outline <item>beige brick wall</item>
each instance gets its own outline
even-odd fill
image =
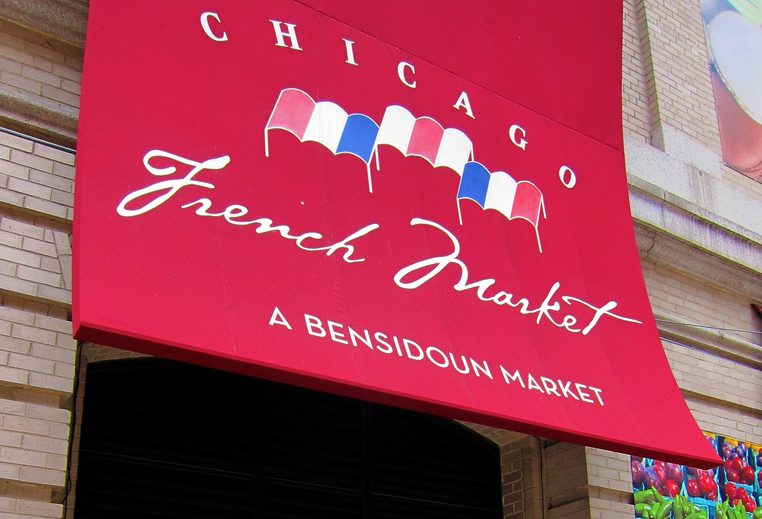
[[[719,136],[708,66],[708,59],[700,8],[700,0],[641,0],[649,52],[646,56],[651,114],[652,130],[658,127],[670,127],[719,154]]]
[[[642,268],[650,301],[656,314],[669,315],[681,320],[727,329],[724,333],[752,342],[758,341],[759,337],[754,334],[728,330],[755,330],[755,317],[750,307],[751,301],[741,295],[730,292],[724,289],[671,270],[668,265],[655,264],[649,261],[643,261]]]
[[[630,470],[630,456],[601,449],[586,447],[588,475],[588,485],[614,491],[621,493],[631,493],[632,489]]]
[[[62,511],[62,505],[22,499],[12,498],[0,497],[0,516],[4,519],[20,519],[43,518],[57,518],[61,517]]]
[[[66,484],[66,474],[69,432],[69,425],[71,414],[68,410],[10,400],[0,400],[0,421],[2,428],[0,435],[0,458],[2,478],[15,481],[50,486],[63,491]]]
[[[590,497],[595,484],[587,472],[585,447],[561,442],[554,442],[532,436],[528,436],[501,445],[501,455],[504,519],[538,518],[543,517],[547,519],[564,518],[589,518],[594,512]],[[627,493],[621,499],[626,501],[631,494]]]
[[[630,176],[634,174],[703,208],[758,231],[757,218],[746,208],[762,198],[762,184],[723,165],[720,141],[711,82],[709,76],[708,57],[699,0],[624,0],[623,75],[623,123],[626,142],[631,150],[638,143],[651,143],[655,148],[650,154],[628,162],[649,162],[652,170],[660,172],[664,176],[654,178],[654,172],[629,171]]]
[[[757,368],[745,364],[719,355],[702,351],[692,347],[665,341],[664,345],[667,356],[678,384],[684,392],[709,400],[721,402],[739,412],[754,413],[759,415],[762,408],[762,379]],[[733,436],[748,435],[751,431],[744,430],[745,426],[739,422]]]
[[[501,445],[501,458],[504,519],[520,519],[526,517],[540,516],[544,507],[542,487],[542,474],[540,460],[540,454],[541,450],[539,440],[534,437],[526,437]]]
[[[76,344],[71,335],[71,323],[65,320],[0,306],[0,378],[7,383],[22,386],[26,386],[67,396],[72,393],[75,370],[75,354]]]
[[[634,508],[632,504],[632,484],[630,468],[630,456],[601,449],[586,448],[588,482],[589,486],[591,517],[597,519],[631,519],[635,517]]]
[[[645,11],[642,0],[624,0],[623,23],[623,45],[622,56],[623,66],[622,77],[623,121],[624,131],[631,136],[635,136],[644,142],[650,142],[651,130],[651,117],[649,103],[649,92],[648,77],[644,55],[644,50],[648,50],[648,42],[644,33],[645,29]]]
[[[70,222],[72,181],[59,175],[62,170],[72,177],[73,157],[52,148],[0,133],[0,150],[7,151],[0,160],[1,179],[0,200],[0,508],[3,517],[61,517],[63,510],[61,501],[66,494],[72,395],[74,388],[76,349],[68,316],[71,300],[71,271]],[[70,197],[55,197],[57,191]]]
[[[71,221],[73,214],[74,155],[54,148],[5,133],[0,132],[0,189],[0,203],[60,221]],[[38,240],[45,240],[45,235],[33,237]]]
[[[591,516],[585,446],[563,443],[555,443],[543,448],[542,463],[544,485],[543,489],[546,511],[544,515],[546,519],[577,519],[587,518]]]
[[[42,105],[59,104],[63,107],[78,109],[80,91],[82,60],[52,49],[44,38],[29,34],[22,37],[6,32],[0,32],[0,84],[32,99]]]
[[[711,209],[743,201],[737,194],[741,192],[751,200],[762,200],[762,185],[720,164],[721,149],[710,79],[699,0],[624,0],[623,72],[623,123],[626,139],[650,143],[690,166],[694,196],[689,201]],[[700,345],[671,340],[664,342],[665,353],[688,405],[702,430],[762,444],[762,374],[758,363],[751,362],[753,347],[738,354],[710,341]],[[737,330],[760,331],[761,323],[751,310],[749,298],[707,281],[678,273],[668,265],[645,261],[643,269],[650,300],[658,317],[723,328],[714,331],[719,341],[727,337],[739,343],[762,344],[762,336]],[[628,495],[631,489],[629,456],[587,448],[591,518],[631,518],[635,515]],[[665,178],[656,184],[668,191],[683,179]],[[673,174],[673,170],[664,168],[663,175]],[[701,175],[704,168],[710,175]],[[712,174],[720,180],[710,180]]]
[[[68,316],[71,303],[71,221],[73,214],[74,155],[60,149],[0,131],[0,518],[62,518],[68,482],[67,477],[72,398],[74,389],[76,349]],[[31,34],[26,37],[0,31],[0,96],[23,99],[50,112],[77,114],[82,60],[54,50],[43,37]]]

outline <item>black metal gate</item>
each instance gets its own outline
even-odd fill
[[[77,479],[75,519],[131,518],[192,519],[264,518],[271,519],[450,519],[496,519],[502,516],[499,458],[497,446],[461,425],[445,419],[154,358],[96,363],[88,366]]]

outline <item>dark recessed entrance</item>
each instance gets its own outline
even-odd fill
[[[387,518],[444,519],[495,519],[502,516],[498,447],[463,426],[444,419],[193,366],[152,359],[95,363],[88,366],[80,449],[75,510],[75,519],[102,519],[106,517],[152,518],[383,519]]]

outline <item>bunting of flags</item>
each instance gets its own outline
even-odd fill
[[[468,162],[464,168],[457,196],[459,218],[462,222],[459,202],[463,199],[469,199],[475,202],[484,210],[491,209],[498,211],[510,220],[518,218],[528,221],[534,227],[539,250],[542,252],[542,247],[537,226],[539,222],[540,215],[546,217],[542,193],[534,184],[528,181],[516,181],[508,174],[502,171],[490,172],[480,162]]]
[[[475,202],[484,210],[491,209],[498,211],[509,220],[522,219],[529,222],[534,228],[539,250],[543,252],[538,229],[540,217],[547,218],[542,192],[530,181],[517,181],[504,171],[490,172],[484,165],[475,161],[472,142],[466,134],[456,128],[445,128],[431,117],[416,117],[401,105],[387,106],[380,125],[364,114],[349,114],[338,105],[328,101],[315,102],[304,90],[288,88],[281,91],[265,128],[265,155],[269,157],[269,130],[278,129],[290,132],[302,142],[311,141],[320,143],[336,155],[344,153],[354,155],[365,163],[368,180],[369,192],[373,193],[370,163],[375,155],[376,169],[380,170],[378,146],[383,145],[394,147],[406,157],[413,156],[424,158],[434,167],[448,167],[460,176],[460,184],[456,197],[459,219],[462,226],[460,201],[466,198]]]
[[[444,166],[451,169],[460,175],[466,163],[469,159],[473,160],[473,146],[471,141],[462,131],[452,128],[445,129],[436,121],[429,117],[422,117],[416,118],[406,109],[398,105],[392,105],[386,108],[377,136],[376,145],[388,145],[397,149],[406,156],[416,156],[424,158],[434,167]]]
[[[376,149],[375,143],[379,128],[373,120],[362,114],[348,114],[337,104],[325,101],[316,103],[309,95],[299,89],[289,88],[281,92],[265,128],[265,155],[269,158],[269,145],[268,132],[272,129],[281,129],[291,132],[302,142],[311,141],[320,143],[335,154],[347,153],[359,157],[366,165],[370,192],[372,192],[372,182],[370,168],[370,161]]]

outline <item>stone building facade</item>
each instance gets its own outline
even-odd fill
[[[702,430],[762,445],[762,319],[754,305],[762,303],[762,185],[723,164],[699,0],[624,0],[623,77],[623,115],[625,151],[631,206],[645,280],[670,366],[692,412]],[[71,338],[71,240],[77,119],[87,10],[86,0],[0,0],[0,383],[0,517],[17,519],[73,517],[77,492],[78,435],[83,401],[87,399],[87,366],[93,363],[135,355],[94,344],[78,344]],[[630,456],[474,425],[470,426],[500,446],[504,518],[633,518]],[[633,373],[633,398],[637,398],[639,384],[648,384],[648,373]]]

